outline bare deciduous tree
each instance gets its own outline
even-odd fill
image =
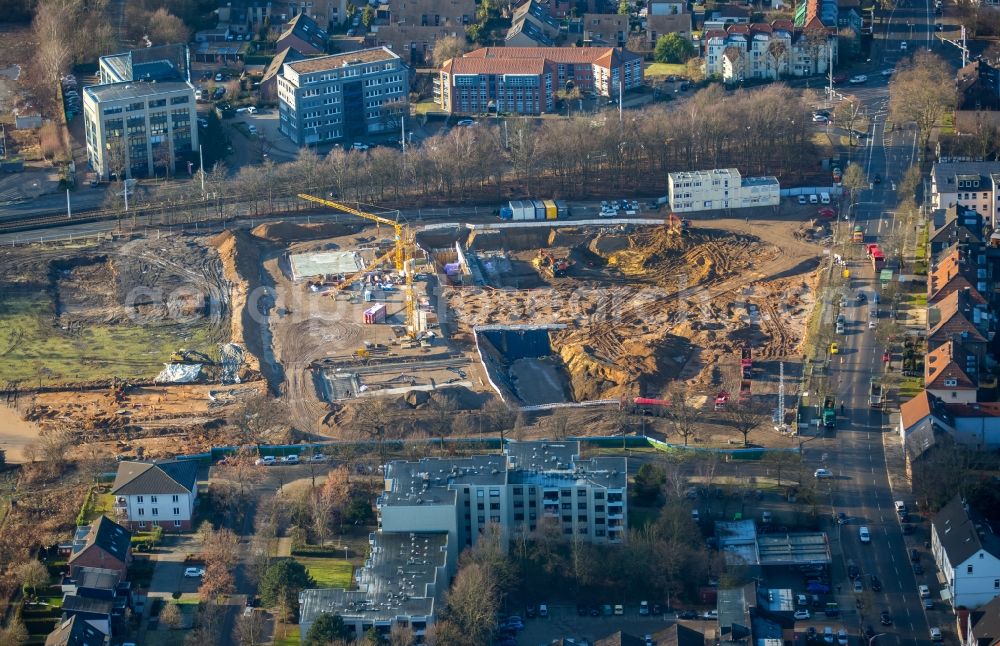
[[[915,123],[920,135],[921,145],[920,154],[922,159],[934,127],[948,111],[954,108],[957,98],[952,70],[942,58],[930,52],[920,51],[915,54],[911,63],[898,68],[890,83],[889,117],[894,123],[903,124],[911,122]]]

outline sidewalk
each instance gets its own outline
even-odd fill
[[[903,498],[902,494],[911,492],[911,483],[906,473],[904,452],[901,438],[897,431],[899,423],[899,412],[890,414],[890,426],[882,434],[883,448],[885,457],[887,474],[894,499]]]

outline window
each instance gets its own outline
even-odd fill
[[[158,501],[157,496],[151,496],[151,503],[157,503]]]
[[[500,508],[500,504],[498,503],[491,503],[490,505],[490,509],[493,510],[499,510]]]
[[[477,504],[477,509],[481,511],[485,509],[485,504],[481,502]]]
[[[521,487],[514,487],[513,490],[513,494],[516,495],[522,495],[523,493],[523,488]]]
[[[587,522],[587,516],[585,515],[578,515],[578,519],[577,517],[578,522],[585,523]]]
[[[514,520],[517,521],[523,521],[524,519],[524,514],[522,513],[515,513],[514,516]]]
[[[178,507],[174,507],[173,510],[173,515],[178,516],[176,515],[180,515],[180,508]]]
[[[968,565],[967,566],[967,574],[972,574],[973,572],[973,566],[974,565],[970,564]]]
[[[171,105],[185,104],[189,102],[189,98],[187,95],[181,96],[171,97],[170,101]]]
[[[1000,579],[994,579],[994,589],[1000,589]]]
[[[172,496],[172,502],[176,503],[179,502],[179,496],[175,494],[175,495]]]
[[[562,521],[566,523],[571,523],[572,521],[572,515],[563,515],[562,517]]]
[[[179,520],[175,520],[174,522],[174,526],[175,528],[179,528],[182,526],[182,522]]]
[[[146,522],[144,521],[140,521],[138,524],[139,528],[142,529],[146,527]]]
[[[153,516],[157,516],[158,514],[158,508],[154,508],[151,508],[151,515]]]
[[[604,492],[598,491],[594,493],[594,496],[595,500],[603,500],[604,498]]]
[[[136,502],[141,504],[142,503],[144,502],[144,497],[140,495],[136,497]]]
[[[586,510],[587,508],[587,503],[585,502],[579,502],[578,505],[578,509],[581,510]]]
[[[500,493],[499,489],[491,489],[490,492],[490,497],[499,497]]]
[[[142,508],[139,508],[137,511],[138,516],[144,516],[145,512],[146,511]]]
[[[586,489],[578,489],[577,492],[577,496],[580,497],[585,497],[586,495]]]

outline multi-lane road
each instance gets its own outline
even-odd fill
[[[883,434],[889,432],[887,415],[868,406],[870,378],[879,378],[883,372],[882,351],[868,322],[877,284],[872,267],[863,260],[853,261],[846,308],[847,334],[839,339],[840,353],[831,357],[831,387],[844,408],[839,417],[834,439],[824,449],[826,459],[816,463],[833,471],[836,477],[822,483],[828,492],[832,515],[842,511],[849,519],[848,524],[837,526],[844,563],[853,562],[860,569],[868,603],[857,612],[850,600],[849,583],[844,580],[842,599],[849,601],[844,626],[853,631],[872,625],[877,635],[869,646],[930,644],[929,627],[938,623],[926,614],[916,586],[926,583],[933,589],[933,567],[923,558],[929,574],[916,577],[893,502],[900,498],[912,503],[904,493],[891,490],[883,444]],[[910,165],[916,162],[916,131],[905,129],[885,130],[889,77],[875,72],[866,84],[850,91],[864,103],[871,122],[865,148],[854,155],[872,182],[870,190],[860,192],[854,212],[856,223],[865,227],[868,241],[875,241],[900,225],[893,217],[898,198],[894,189]],[[902,0],[887,16],[883,34],[877,34],[872,54],[873,66],[892,70],[903,57],[928,47],[952,61],[958,52],[934,39],[933,0]],[[893,617],[893,626],[880,626],[879,613],[887,609]],[[871,543],[860,542],[858,528],[866,525],[871,533]],[[839,308],[840,292],[827,296],[826,307]],[[871,591],[871,575],[877,576],[883,586],[880,592]],[[859,290],[869,297],[860,305],[854,300]],[[883,310],[878,314],[884,319],[889,313]],[[877,174],[882,183],[873,183]]]

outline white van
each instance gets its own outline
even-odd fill
[[[820,202],[823,204],[830,204],[831,202],[830,194],[827,192],[822,192],[820,195]]]
[[[810,204],[816,204],[818,203],[818,199],[817,195],[813,194],[812,194],[810,195],[809,196],[809,200]]]

